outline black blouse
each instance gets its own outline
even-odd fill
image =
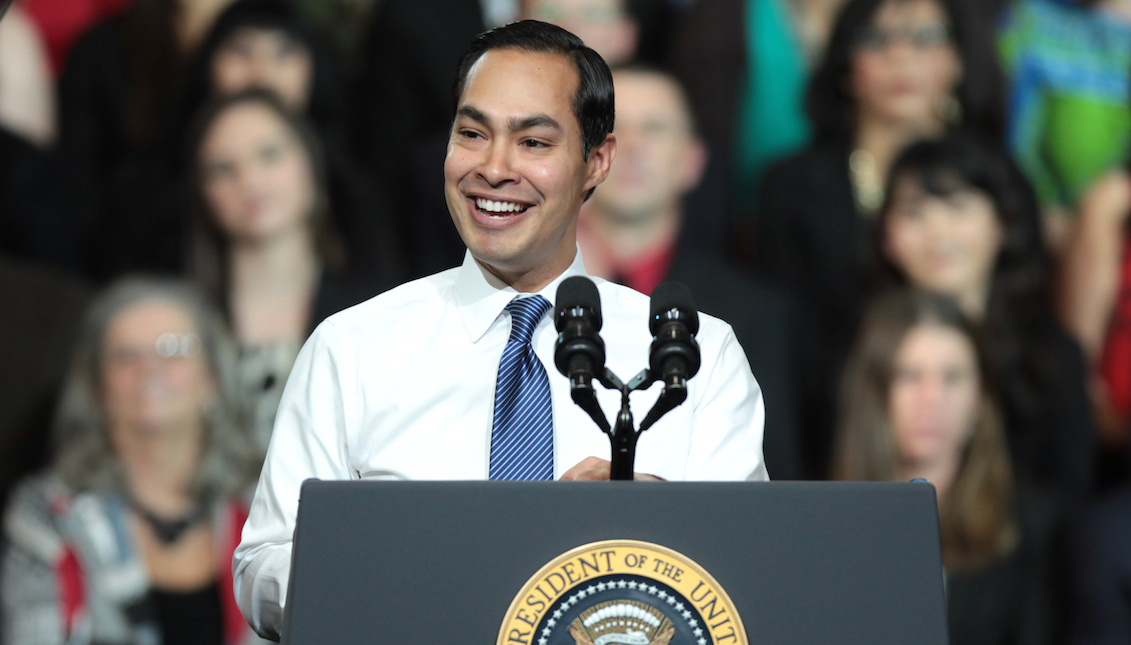
[[[223,645],[224,637],[222,607],[218,583],[213,583],[197,591],[183,592],[174,592],[151,588],[150,598],[157,623],[161,630],[163,645]]]

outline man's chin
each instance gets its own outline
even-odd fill
[[[516,249],[491,245],[478,244],[480,245],[468,245],[472,257],[479,263],[498,275],[519,273],[527,263],[523,261],[523,254],[515,250]]]

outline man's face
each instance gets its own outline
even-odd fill
[[[567,268],[575,256],[577,214],[588,190],[603,181],[615,151],[615,138],[593,149],[587,162],[583,159],[580,126],[570,106],[579,78],[570,60],[560,55],[497,49],[486,52],[469,72],[450,138],[445,166],[445,195],[454,223],[474,258],[510,285],[536,291]]]
[[[689,109],[674,81],[659,74],[624,71],[614,74],[617,109],[616,133],[618,144],[617,166],[611,170],[607,181],[596,190],[592,204],[602,216],[637,222],[654,218],[677,206],[680,198],[698,183],[705,163],[705,148],[693,133]]]

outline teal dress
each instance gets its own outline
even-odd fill
[[[804,107],[804,96],[810,73],[808,64],[785,0],[745,0],[745,34],[747,65],[737,118],[735,161],[737,203],[755,203],[763,175],[770,164],[782,157],[799,150],[807,144],[810,130]]]

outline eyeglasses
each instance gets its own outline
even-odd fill
[[[203,347],[202,341],[197,334],[164,333],[156,340],[153,350],[158,358],[168,360],[173,359],[192,358],[201,354]],[[145,359],[147,354],[152,356],[145,348],[134,345],[128,345],[110,349],[105,358],[112,364],[122,366],[134,365]]]
[[[199,355],[202,348],[201,339],[194,333],[185,334],[165,333],[156,340],[156,350],[159,357],[166,358],[183,357],[187,358]]]
[[[947,25],[937,21],[932,21],[915,27],[900,29],[885,29],[873,26],[863,27],[857,31],[853,39],[855,47],[860,50],[875,52],[885,51],[897,42],[905,42],[917,49],[929,49],[943,46],[951,41],[951,31]]]

